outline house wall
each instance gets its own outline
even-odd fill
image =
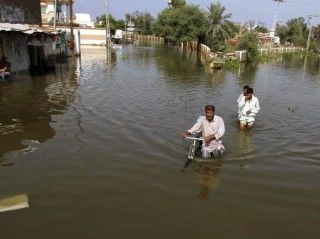
[[[41,15],[40,0],[0,0],[0,22],[14,23],[38,25],[42,25]]]
[[[28,70],[29,68],[29,56],[27,46],[27,42],[26,35],[18,33],[14,33],[0,32],[0,37],[2,41],[3,45],[4,56],[8,59],[6,60],[11,63],[11,71],[14,72]],[[0,55],[2,58],[2,48],[0,51]]]

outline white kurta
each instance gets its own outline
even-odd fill
[[[215,151],[216,150],[224,149],[224,146],[222,145],[222,141],[221,139],[225,133],[225,127],[223,119],[219,116],[215,115],[213,120],[210,122],[207,120],[205,116],[201,116],[197,121],[197,122],[192,128],[187,131],[191,133],[192,134],[197,134],[201,132],[202,132],[202,137],[213,135],[215,136],[215,140],[212,140],[209,145],[205,146],[205,142],[202,146],[206,151],[210,153]]]
[[[258,98],[254,96],[252,96],[251,100],[245,101],[245,97],[243,96],[239,102],[238,100],[238,119],[247,123],[253,123],[255,120],[255,118],[254,118],[258,113],[260,111],[260,107]],[[249,114],[245,113],[250,110],[252,112]]]
[[[244,97],[245,97],[243,93],[241,94],[240,95],[237,100],[238,112],[238,116],[241,112],[241,111],[239,107],[239,104]]]

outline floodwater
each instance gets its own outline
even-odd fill
[[[90,238],[173,238],[241,238],[282,238],[320,238],[320,108],[319,104],[320,80],[319,62],[305,62],[301,59],[268,62],[258,65],[252,65],[238,71],[209,73],[196,55],[171,48],[130,46],[115,50],[111,67],[105,64],[104,48],[83,49],[81,64],[77,61],[58,64],[55,72],[43,77],[18,73],[11,83],[0,83],[0,198],[28,193],[31,208],[0,214],[0,239],[13,238],[67,238],[85,239]],[[227,130],[224,139],[227,154],[209,164],[187,162],[187,154],[190,143],[179,136],[180,132],[190,128],[208,103],[216,105],[216,113],[224,118]],[[249,131],[239,132],[236,120],[236,100],[245,84],[251,85],[260,101],[261,111],[256,119],[256,127]]]

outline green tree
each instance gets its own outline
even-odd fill
[[[156,34],[165,38],[166,40],[175,44],[179,44],[183,42],[194,41],[198,41],[202,42],[204,38],[205,33],[207,24],[206,18],[204,13],[198,6],[192,5],[186,5],[178,8],[171,8],[163,10],[158,16],[158,18],[154,25],[154,30]]]
[[[255,31],[262,33],[268,33],[269,31],[266,27],[258,25],[255,29]]]
[[[235,26],[234,25],[230,20],[232,14],[225,14],[226,8],[223,6],[218,2],[216,3],[211,3],[206,13],[208,22],[207,34],[207,38],[206,43],[214,50],[221,50],[223,49],[225,45],[225,41],[233,37],[234,33]]]
[[[318,25],[317,26],[313,28],[312,32],[313,38],[315,41],[315,42],[320,43],[320,24]]]
[[[172,0],[172,6],[173,8],[177,8],[182,7],[186,5],[186,1],[184,0]]]
[[[117,28],[118,29],[122,29],[122,31],[125,27],[125,23],[124,20],[117,20],[111,15],[109,15],[110,29],[112,34],[114,34]],[[104,14],[99,17],[96,18],[98,28],[99,27],[106,27],[106,15]],[[101,21],[101,25],[100,23]]]
[[[136,11],[132,14],[129,14],[129,13],[125,15],[126,21],[128,22],[131,20],[135,25],[136,30],[141,34],[149,35],[154,33],[153,32],[152,26],[155,20],[153,16],[148,12],[142,13],[144,12]]]
[[[280,38],[282,43],[289,43],[293,44],[297,46],[306,46],[306,44],[308,36],[308,28],[304,18],[302,17],[298,17],[300,18],[295,18],[288,21],[285,26],[280,26],[278,25],[276,32],[276,33]]]
[[[299,46],[306,46],[307,37],[308,35],[308,30],[307,25],[304,18],[303,17],[299,17],[291,20],[287,22],[288,28],[288,33],[289,41]]]
[[[269,31],[265,24],[259,21],[255,29],[257,32],[264,33],[268,33]]]
[[[276,35],[280,37],[281,44],[285,44],[285,43],[289,42],[288,31],[288,30],[287,26],[283,26],[277,25],[276,30]]]
[[[258,38],[258,34],[256,31],[252,30],[253,31],[248,31],[242,35],[238,48],[240,50],[246,50],[247,52],[247,61],[250,62],[254,61],[258,56],[259,52],[258,47],[259,42]]]

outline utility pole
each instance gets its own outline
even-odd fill
[[[273,37],[275,34],[276,28],[278,21],[279,17],[279,13],[280,3],[284,2],[282,1],[284,0],[274,0],[276,3],[276,8],[274,17],[273,26],[271,30],[272,34],[273,32]]]
[[[312,25],[312,21],[313,17],[319,17],[316,15],[308,15],[308,19],[309,31],[307,45],[306,50],[307,54],[309,51],[311,38],[312,34],[312,30],[313,26]]]
[[[71,38],[70,39],[70,48],[72,52],[72,56],[74,57],[74,31],[73,26],[74,28],[73,23],[73,0],[69,0],[69,21]]]
[[[56,30],[57,18],[57,0],[55,0],[54,3],[54,30]]]
[[[111,33],[110,29],[109,12],[109,7],[108,0],[106,0],[105,15],[106,13],[106,49],[107,57],[107,61],[111,60]]]

